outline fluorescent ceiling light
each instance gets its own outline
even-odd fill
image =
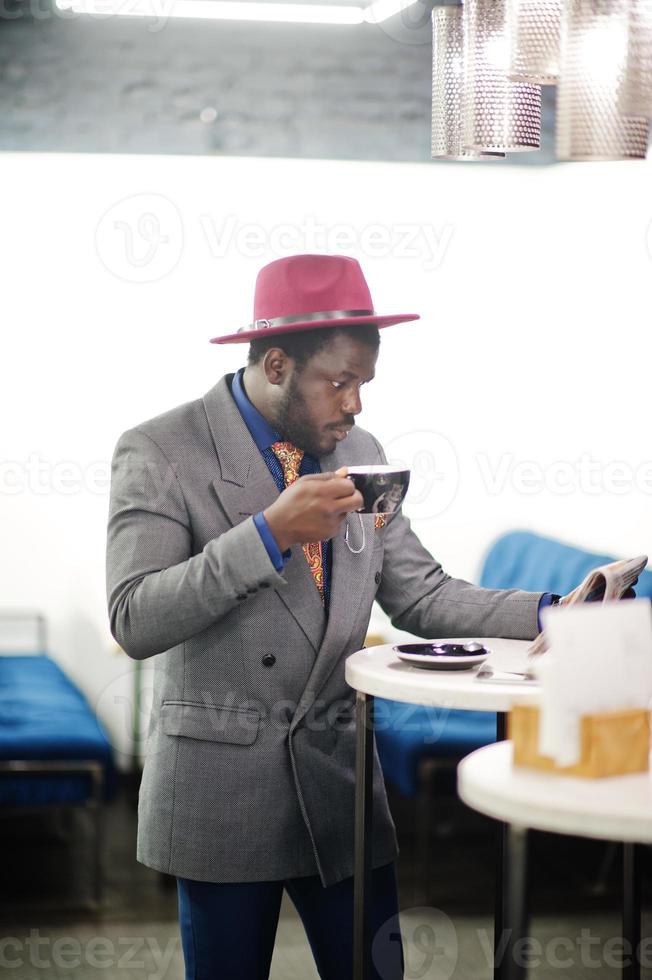
[[[417,0],[375,0],[364,10],[364,20],[370,23],[378,24],[400,13],[413,4]]]
[[[268,21],[325,24],[359,24],[365,21],[363,7],[353,6],[302,3],[244,2],[237,0],[55,0],[58,9],[107,16],[147,16],[160,18],[179,18],[231,20]]]

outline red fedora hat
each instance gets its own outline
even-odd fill
[[[212,338],[210,343],[243,343],[263,334],[272,335],[345,325],[374,324],[380,328],[394,324],[419,319],[419,314],[380,315],[375,312],[368,287],[358,261],[351,257],[335,255],[302,254],[278,259],[263,267],[258,274],[255,287],[253,322],[234,333]]]

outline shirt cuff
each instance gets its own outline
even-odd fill
[[[262,511],[252,517],[255,524],[272,563],[277,571],[281,571],[285,563],[291,556],[291,551],[289,548],[282,554],[275,540]]]
[[[553,594],[549,593],[543,593],[539,602],[537,618],[538,624],[538,629],[540,633],[543,628],[541,620],[541,610],[546,607],[551,605],[553,598]]]

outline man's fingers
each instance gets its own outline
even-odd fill
[[[307,474],[295,482],[308,481],[318,484],[315,488],[326,507],[334,514],[343,515],[361,509],[364,505],[364,500],[361,493],[356,488],[352,480],[346,477],[337,475],[333,472],[316,474]]]
[[[300,481],[319,481],[324,482],[332,480],[334,477],[334,473],[329,471],[330,472],[325,472],[310,474],[306,474],[300,477]]]
[[[332,485],[328,490],[332,489],[334,496],[339,497],[346,497],[360,492],[356,488],[354,483],[349,479],[345,477],[334,477]]]
[[[345,478],[341,479],[336,478],[338,485],[333,482],[333,485],[327,488],[328,494],[328,498],[332,503],[333,509],[336,511],[349,512],[360,509],[364,506],[364,502],[361,492],[355,488],[353,483]]]
[[[329,508],[334,515],[343,516],[349,513],[360,510],[364,505],[362,494],[356,490],[352,495],[345,497],[339,497],[329,501]]]
[[[332,497],[333,499],[347,497],[355,493],[359,493],[351,480],[345,477],[335,475],[332,471],[327,473],[309,474],[301,477],[297,482],[304,481],[318,481],[323,485],[319,487],[320,492],[325,496]]]

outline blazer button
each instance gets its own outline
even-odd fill
[[[270,583],[266,581],[263,581],[259,583],[259,586],[262,588],[266,588],[270,586]]]
[[[246,590],[248,594],[253,594],[257,592],[257,588],[255,587],[250,587]]]
[[[381,580],[381,572],[377,571],[374,576],[375,584],[379,584]]]
[[[246,593],[240,593],[242,594],[237,594],[236,597],[237,600],[244,600],[248,597]]]
[[[262,664],[265,666],[270,667],[274,665],[276,661],[276,657],[273,654],[269,653],[262,656]]]

